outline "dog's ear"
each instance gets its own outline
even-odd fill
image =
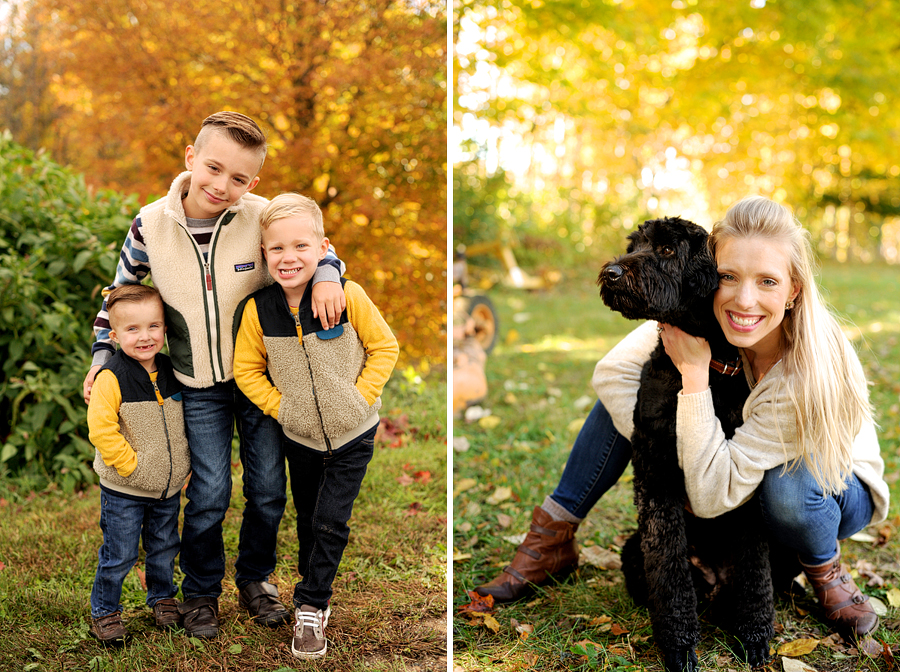
[[[707,297],[717,288],[719,279],[715,261],[705,244],[692,256],[686,267],[683,280],[683,290],[685,296]]]

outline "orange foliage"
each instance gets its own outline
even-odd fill
[[[215,111],[231,108],[254,117],[267,133],[270,149],[256,193],[270,198],[281,191],[297,191],[315,198],[324,209],[327,233],[348,267],[347,276],[360,282],[382,310],[398,338],[405,357],[443,365],[446,351],[446,20],[442,3],[384,0],[261,0],[223,4],[200,0],[99,0],[73,3],[68,0],[33,0],[31,12],[47,17],[55,37],[50,43],[66,60],[65,68],[52,79],[59,111],[49,148],[57,160],[84,172],[88,184],[139,193],[142,201],[165,194],[173,177],[184,169],[184,147],[192,142],[202,120]]]

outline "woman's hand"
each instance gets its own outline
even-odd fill
[[[711,351],[708,343],[705,339],[692,336],[678,328],[667,324],[660,324],[660,333],[666,352],[682,375],[683,394],[691,394],[701,392],[707,389],[709,385],[709,368],[711,357]]]

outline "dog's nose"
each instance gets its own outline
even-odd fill
[[[615,281],[622,277],[624,271],[620,265],[616,264],[611,264],[605,268],[604,273],[605,277],[607,281]]]

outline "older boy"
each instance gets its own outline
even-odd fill
[[[89,634],[106,644],[120,644],[128,634],[121,620],[120,600],[123,581],[139,557],[139,542],[143,539],[146,561],[147,603],[152,609],[158,627],[176,626],[179,619],[175,597],[177,589],[173,582],[174,559],[179,549],[178,522],[181,489],[190,470],[190,456],[184,428],[181,385],[175,378],[169,358],[160,353],[166,332],[162,299],[156,289],[143,285],[127,285],[112,291],[106,301],[111,326],[110,339],[121,348],[97,374],[88,411],[89,436],[96,449],[94,468],[100,478],[102,544],[90,600],[92,622]]]
[[[333,580],[349,537],[348,520],[372,455],[382,392],[400,352],[396,340],[376,307],[357,284],[348,281],[343,285],[348,305],[336,327],[323,331],[312,317],[310,282],[318,260],[323,258],[328,248],[319,207],[311,199],[295,194],[282,194],[271,201],[261,215],[262,249],[269,272],[276,283],[254,293],[246,304],[237,338],[234,364],[235,378],[243,393],[268,415],[278,420],[282,428],[296,510],[299,547],[298,571],[303,577],[294,590],[295,621],[291,652],[299,658],[320,658],[328,650],[324,631],[330,612]]]
[[[184,385],[184,411],[188,438],[191,448],[193,474],[188,486],[180,566],[186,576],[182,585],[184,625],[187,635],[209,638],[218,635],[218,600],[225,571],[225,553],[221,528],[231,497],[231,449],[235,420],[241,441],[245,503],[234,575],[242,605],[258,623],[275,626],[291,618],[268,579],[274,570],[277,532],[286,501],[284,456],[277,424],[249,402],[234,384],[232,369],[234,322],[241,301],[269,282],[260,253],[259,214],[268,201],[250,193],[259,183],[258,174],[266,155],[266,139],[258,125],[245,115],[222,111],[205,119],[194,144],[185,149],[186,172],[176,177],[166,197],[142,208],[125,241],[112,288],[141,281],[150,272],[165,304],[168,327],[168,344],[176,376]],[[343,293],[338,282],[343,266],[330,251],[316,272],[316,283],[314,309],[325,327],[331,325],[343,309]],[[95,320],[94,365],[85,380],[85,396],[88,400],[94,373],[111,354],[105,304]]]

